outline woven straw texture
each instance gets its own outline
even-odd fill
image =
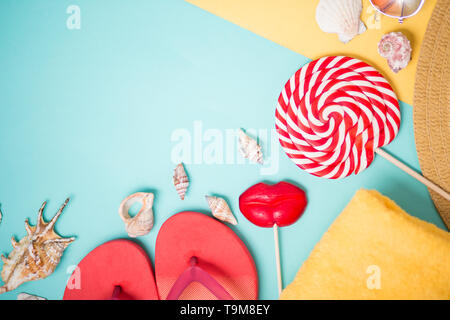
[[[450,83],[450,65],[449,61],[450,53],[450,0],[438,0],[428,25],[422,45],[416,75],[414,97],[414,126],[416,145],[421,168],[424,175],[447,191],[450,191],[450,168],[449,164],[450,152],[450,126],[449,111],[450,93],[449,89]],[[437,208],[447,227],[450,228],[450,203],[430,189],[431,196]]]

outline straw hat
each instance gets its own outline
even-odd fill
[[[450,80],[450,0],[438,0],[428,25],[423,42],[418,63],[415,83],[414,100],[414,127],[416,146],[422,171],[424,175],[448,192],[450,188]],[[448,228],[450,228],[450,202],[430,190],[431,196],[441,216]]]

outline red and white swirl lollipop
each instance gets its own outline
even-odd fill
[[[447,193],[414,171],[380,149],[391,142],[397,134],[400,126],[400,109],[396,95],[387,81],[375,68],[358,59],[342,56],[330,56],[315,60],[303,66],[288,80],[279,97],[276,112],[276,127],[280,142],[286,153],[299,167],[313,175],[326,178],[336,179],[359,173],[370,165],[376,152],[395,164],[437,192],[441,191],[448,197]]]

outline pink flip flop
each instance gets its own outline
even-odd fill
[[[80,262],[69,280],[64,293],[63,300],[129,300],[133,299],[140,300],[158,300],[159,298],[149,257],[143,249],[137,244],[129,240],[119,239],[104,243],[93,250]]]
[[[107,242],[94,249],[80,262],[69,280],[64,293],[64,300],[135,300],[180,299],[215,299],[230,300],[235,299],[256,300],[258,293],[258,280],[255,264],[245,245],[233,231],[222,223],[206,215],[195,212],[183,212],[174,215],[165,222],[158,233],[156,244],[156,284],[149,257],[139,245],[129,240],[120,239]]]
[[[257,299],[258,293],[258,281],[256,268],[253,260],[248,250],[242,241],[231,229],[220,222],[204,214],[195,212],[181,212],[168,219],[162,226],[157,236],[155,254],[155,268],[156,282],[161,299],[202,300],[215,299],[236,300],[240,299],[251,300]]]

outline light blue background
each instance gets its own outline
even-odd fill
[[[44,216],[51,218],[66,197],[72,198],[57,226],[57,231],[63,236],[76,236],[77,240],[67,249],[55,273],[46,279],[25,284],[12,292],[1,295],[0,299],[15,299],[19,291],[36,294],[52,299],[61,299],[68,276],[66,268],[79,262],[91,249],[108,240],[127,236],[116,210],[124,197],[136,191],[155,190],[155,226],[149,235],[137,239],[154,260],[155,238],[162,223],[174,213],[185,210],[209,211],[203,195],[212,193],[225,196],[240,223],[232,229],[244,240],[255,259],[259,274],[261,299],[277,299],[272,229],[256,228],[243,217],[238,208],[238,196],[249,186],[262,180],[275,181],[287,179],[297,182],[307,191],[309,204],[302,218],[294,225],[280,230],[284,285],[288,284],[321,236],[359,188],[376,189],[390,197],[411,214],[445,228],[432,203],[425,187],[380,157],[362,174],[337,181],[325,180],[308,175],[297,168],[279,148],[280,170],[275,176],[261,176],[256,165],[185,165],[192,181],[186,201],[179,200],[172,184],[173,164],[171,160],[171,133],[180,127],[193,131],[194,120],[202,120],[204,129],[254,128],[271,130],[274,126],[274,109],[278,95],[285,81],[308,59],[180,0],[113,1],[109,0],[31,1],[1,0],[0,5],[0,200],[4,218],[0,226],[0,252],[7,254],[12,248],[9,241],[12,234],[18,239],[26,235],[23,223],[26,217],[34,224],[39,206],[45,200],[50,200]],[[413,135],[411,106],[402,103],[402,125],[399,135],[386,149],[413,167],[419,169]],[[71,3],[81,7],[81,30],[68,30],[66,9]],[[271,148],[265,140],[262,148]]]

